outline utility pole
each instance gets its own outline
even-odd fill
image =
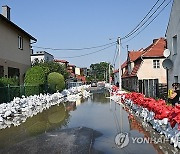
[[[121,53],[121,41],[120,37],[118,37],[117,42],[118,46],[119,58],[119,90],[122,90],[121,85],[122,87],[121,82],[121,59],[120,61],[121,57],[120,55]]]
[[[117,40],[119,55],[119,90],[121,91],[122,90],[121,85],[121,59],[120,61],[121,57],[121,40],[119,36]],[[121,96],[119,101],[120,105],[120,133],[122,133],[123,125],[123,113],[121,101]]]
[[[110,66],[110,62],[109,64],[109,84],[111,84],[111,79]]]

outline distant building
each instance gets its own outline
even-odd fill
[[[176,82],[180,83],[180,48],[180,0],[174,0],[173,3],[172,7],[169,21],[166,33],[167,43],[167,47],[171,52],[170,56],[167,58],[169,59],[173,62],[173,66],[172,68],[168,70],[168,82],[169,88],[172,84],[172,83]]]
[[[61,60],[55,59],[54,61],[60,64],[65,66],[66,70],[68,68],[69,62],[65,60]]]
[[[75,75],[81,75],[81,68],[77,67],[75,69]]]
[[[39,60],[37,61],[42,62],[53,61],[54,60],[54,56],[49,53],[45,51],[37,51],[36,53],[32,54],[31,55],[31,61],[32,65],[35,61]]]
[[[75,70],[76,66],[74,65],[69,64],[67,68],[67,70],[70,74],[71,77],[75,77]]]
[[[81,68],[81,75],[86,76],[87,78],[88,74],[88,70],[85,66],[84,68]]]
[[[31,60],[30,56],[31,52],[31,43],[35,43],[37,40],[32,36],[25,31],[10,20],[10,8],[7,6],[3,6],[2,9],[3,14],[0,14],[0,77],[4,77],[2,76],[9,77],[17,77],[20,79],[20,83],[23,83],[24,76],[27,69],[31,67]]]
[[[122,79],[122,86],[126,89],[132,91],[136,91],[145,93],[149,93],[151,89],[149,88],[157,88],[159,83],[161,83],[165,84],[166,82],[166,70],[163,68],[162,63],[165,58],[163,55],[164,50],[166,47],[166,41],[163,37],[158,39],[154,39],[152,44],[145,49],[142,49],[138,51],[129,51],[128,53],[127,60],[121,65]]]

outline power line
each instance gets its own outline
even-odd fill
[[[111,45],[102,49],[92,52],[85,54],[75,56],[65,57],[59,57],[62,58],[76,58],[85,56],[90,55],[96,53],[97,53],[104,50],[109,48],[115,45],[115,43]],[[57,56],[56,58],[58,58]]]
[[[146,25],[143,29],[130,39],[127,41],[126,41],[122,43],[126,43],[130,41],[136,37],[144,30],[157,18],[166,7],[170,4],[172,0],[170,0],[161,10],[160,12],[159,10],[159,13]]]
[[[136,30],[146,18],[151,12],[158,3],[160,0],[157,0],[156,2],[150,10],[140,22],[134,29],[121,39],[124,39],[132,33],[135,31],[133,30]]]
[[[146,21],[132,33],[128,35],[127,35],[124,37],[120,39],[126,39],[133,35],[134,34],[146,24],[151,18],[160,8],[165,2],[167,0],[163,0],[163,1],[157,8],[148,18],[147,20],[146,18]]]
[[[70,51],[75,50],[87,50],[92,49],[99,48],[114,44],[116,42],[112,42],[107,44],[96,46],[91,47],[77,48],[68,48],[70,49],[66,48],[62,49],[64,48],[53,48],[47,47],[33,46],[32,47],[46,50],[55,50],[53,51],[64,50],[64,51],[67,50],[65,51],[70,50],[68,51],[72,50]]]

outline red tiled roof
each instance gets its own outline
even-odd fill
[[[86,78],[87,77],[83,76],[78,75],[77,77],[76,75],[76,78],[84,82],[86,82]]]
[[[128,52],[129,56],[131,62],[132,60],[132,62],[139,58],[144,52],[145,51],[130,51]]]
[[[75,65],[70,64],[67,66],[71,67],[75,67]]]
[[[136,76],[139,69],[141,65],[141,62],[143,61],[139,60],[135,63],[135,64],[133,69],[131,73],[131,76]]]
[[[127,66],[127,61],[126,61],[121,65],[121,69]]]
[[[56,62],[67,63],[69,62],[65,60],[60,60],[56,59],[54,61]]]
[[[128,77],[129,76],[128,71],[129,70],[124,70],[126,71],[122,74],[122,78]]]
[[[119,71],[119,69],[117,69],[113,71],[115,72],[113,73],[118,73]]]
[[[164,50],[166,46],[166,39],[162,38],[160,38],[155,40],[154,40],[152,44],[145,49],[145,54],[144,52],[143,57],[164,57],[163,54]]]

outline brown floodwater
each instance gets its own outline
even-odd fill
[[[57,131],[62,129],[82,126],[91,128],[98,131],[102,133],[102,136],[96,138],[94,144],[94,148],[99,151],[106,153],[113,153],[144,154],[154,154],[158,152],[154,145],[148,143],[144,143],[136,142],[134,144],[132,138],[143,138],[148,136],[147,132],[142,128],[138,122],[133,120],[129,119],[129,113],[123,109],[121,110],[119,105],[109,99],[109,92],[103,92],[101,93],[96,93],[92,94],[90,98],[86,99],[80,99],[73,103],[67,102],[59,105],[53,106],[49,109],[42,112],[33,117],[28,119],[18,127],[12,127],[0,130],[0,149],[10,147],[17,143],[44,133],[56,130]],[[129,136],[129,143],[126,147],[122,148],[118,147],[115,143],[115,136],[121,132],[127,132]]]

